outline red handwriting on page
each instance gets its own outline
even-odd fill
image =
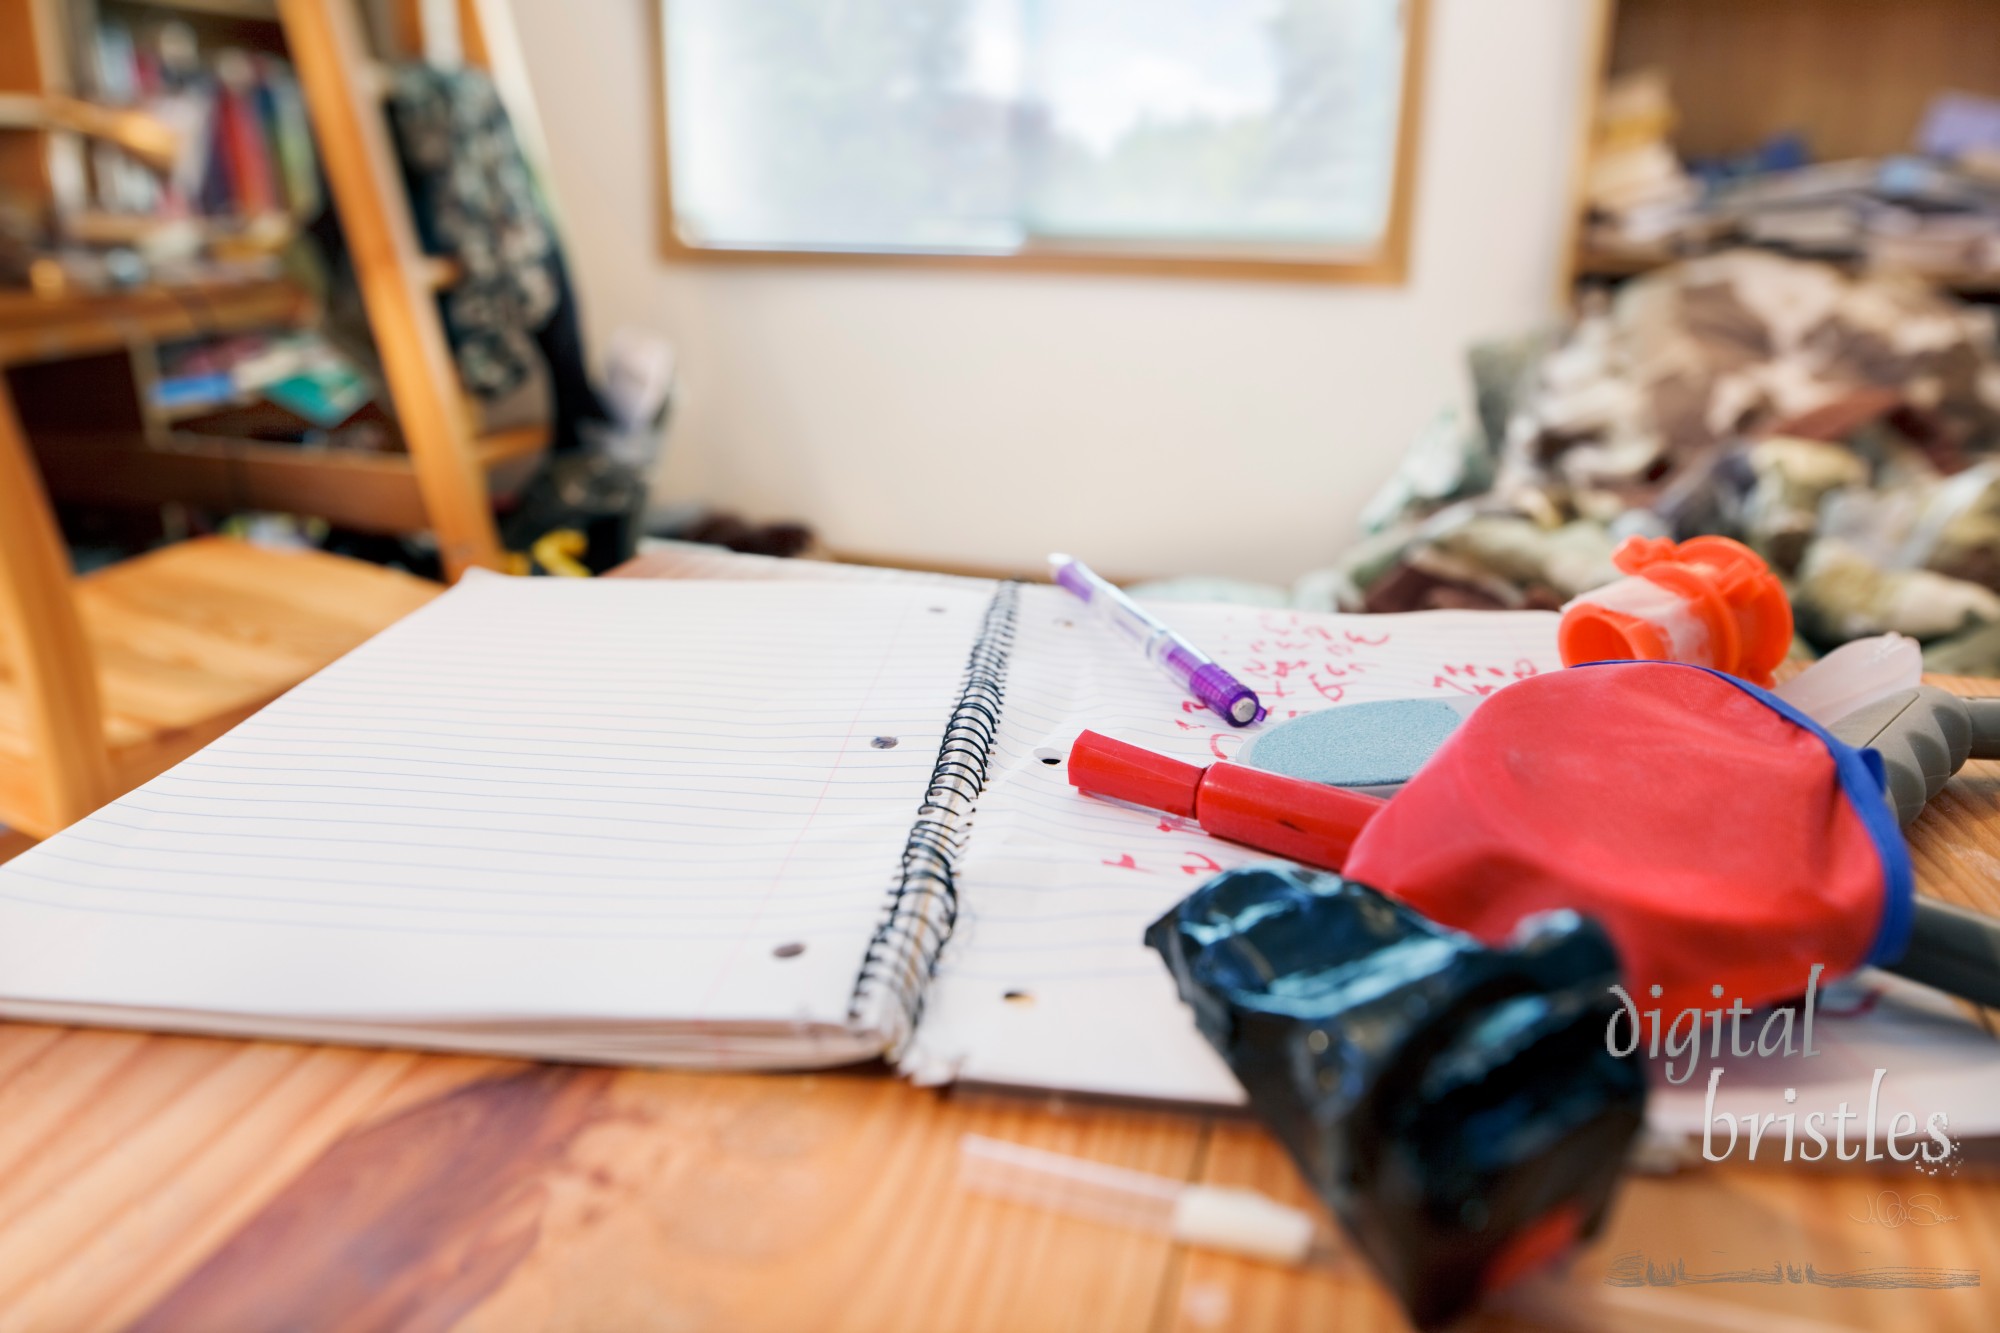
[[[1503,685],[1538,674],[1533,662],[1524,658],[1517,660],[1509,666],[1449,663],[1442,666],[1438,675],[1432,678],[1434,688],[1449,688],[1465,694],[1485,697]]]
[[[1174,852],[1163,849],[1157,854],[1147,853],[1143,860],[1136,854],[1128,852],[1113,859],[1104,859],[1100,864],[1114,868],[1136,871],[1147,874],[1178,872],[1185,875],[1206,877],[1220,872],[1224,867],[1214,857],[1203,851],[1188,849]]]

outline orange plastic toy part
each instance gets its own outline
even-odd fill
[[[1717,536],[1701,536],[1682,541],[1628,537],[1612,557],[1618,568],[1670,595],[1650,600],[1667,609],[1656,615],[1642,609],[1648,598],[1615,595],[1612,591],[1634,582],[1631,578],[1602,591],[1606,605],[1593,600],[1597,593],[1585,593],[1565,608],[1557,636],[1564,665],[1619,659],[1679,661],[1710,667],[1767,688],[1789,648],[1793,631],[1792,612],[1780,581],[1757,554],[1737,541]]]

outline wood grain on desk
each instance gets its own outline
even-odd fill
[[[966,1193],[954,1183],[959,1136],[973,1131],[1179,1178],[1258,1187],[1305,1202],[1292,1168],[1254,1121],[1107,1105],[918,1090],[871,1069],[811,1075],[701,1075],[0,1024],[0,1330],[513,1329],[1156,1330],[1402,1328],[1395,1307],[1360,1269],[1301,1273],[1175,1247],[1160,1239]],[[2000,1325],[2000,1180],[1742,1165],[1628,1181],[1607,1228],[1559,1285],[1479,1317],[1479,1328],[1986,1330]],[[2000,912],[2000,764],[1971,764],[1911,830],[1921,887],[1938,896]],[[1613,1287],[1604,1278],[1624,1256],[1700,1273],[1791,1264],[1829,1275],[1888,1266],[1982,1271],[1977,1288],[1872,1291],[1799,1284]],[[1859,1220],[1881,1189],[1932,1193],[1949,1223],[1889,1229]],[[2000,693],[2000,682],[1965,682],[1963,692]]]

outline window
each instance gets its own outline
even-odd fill
[[[1396,281],[1400,278],[1409,137],[1422,0],[664,0],[669,249],[683,255],[917,256],[1051,261],[1060,266],[1207,266]]]

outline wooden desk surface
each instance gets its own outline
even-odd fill
[[[970,1130],[1163,1174],[1305,1197],[1287,1161],[1253,1122],[1222,1117],[920,1091],[877,1072],[763,1076],[682,1074],[0,1024],[0,1329],[681,1330],[1154,1330],[1402,1329],[1400,1315],[1361,1271],[1294,1272],[1185,1250],[1161,1240],[964,1193],[954,1183],[958,1136]],[[2000,1316],[2000,1181],[1737,1166],[1629,1181],[1604,1236],[1579,1258],[1557,1294],[1478,1317],[1475,1327],[1675,1330],[1994,1329]],[[1911,832],[1923,890],[2000,913],[2000,765],[1973,764],[1932,804]],[[1617,1288],[1603,1281],[1613,1261],[1634,1254],[1697,1272],[1810,1264],[1823,1274],[1889,1266],[1982,1270],[1979,1288],[1877,1291],[1790,1284]],[[1926,1189],[1951,1222],[1890,1228],[1860,1222],[1877,1191]],[[1951,682],[1967,692],[2000,693],[2000,682]]]

